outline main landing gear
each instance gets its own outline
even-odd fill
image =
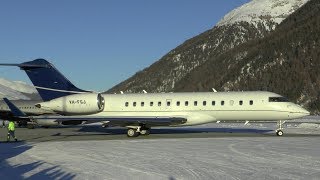
[[[277,136],[283,136],[284,132],[283,134],[283,129],[282,125],[286,122],[281,120],[277,122],[277,127],[276,132]]]
[[[145,135],[145,136],[150,134],[150,128],[145,127],[141,126],[130,126],[129,128],[128,126],[127,135],[129,137],[138,137],[140,135]]]

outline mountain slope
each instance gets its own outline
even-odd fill
[[[307,1],[308,0],[253,0],[226,15],[222,21],[215,27],[185,42],[181,45],[171,51],[166,55],[146,69],[137,73],[132,77],[107,91],[110,92],[117,92],[121,91],[130,92],[140,92],[144,89],[150,92],[168,92],[176,89],[176,85],[192,71],[206,62],[213,57],[218,57],[242,44],[252,40],[263,38],[291,13]],[[251,9],[256,9],[255,13],[245,13]],[[269,8],[270,12],[266,11],[265,8],[266,4],[273,8]],[[255,21],[248,21],[251,17]],[[286,11],[283,10],[282,6],[285,6]]]
[[[270,21],[275,22],[279,24],[290,14],[291,14],[308,1],[309,0],[254,0],[249,3],[245,4],[242,6],[232,11],[225,16],[217,25],[220,26],[231,24],[235,24],[237,22],[247,22],[252,24],[256,24],[261,23],[265,25],[268,28],[267,22]],[[273,29],[276,27],[270,27]]]
[[[23,99],[27,100],[32,99],[39,99],[39,97],[35,88],[34,87],[23,82],[17,81],[11,81],[0,78],[0,98],[7,97],[5,98],[12,99]]]
[[[312,0],[294,13],[281,24],[272,32],[264,38],[248,42],[218,57],[211,57],[207,62],[195,69],[186,77],[176,84],[175,91],[206,91],[213,87],[223,91],[252,90],[266,90],[275,92],[286,96],[292,101],[300,103],[315,113],[319,113],[320,107],[320,18],[320,1],[316,0]]]

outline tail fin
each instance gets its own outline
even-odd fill
[[[90,92],[78,88],[74,85],[64,76],[50,63],[44,59],[37,59],[32,61],[26,62],[19,64],[0,64],[1,65],[17,66],[26,72],[33,84],[44,101],[46,101],[65,96],[79,93]]]

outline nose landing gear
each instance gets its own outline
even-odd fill
[[[283,136],[284,132],[283,134],[283,129],[282,125],[286,122],[281,120],[277,122],[277,127],[276,132],[277,136]]]

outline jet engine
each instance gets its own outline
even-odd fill
[[[105,105],[105,101],[101,94],[93,93],[84,93],[82,94],[75,94],[58,98],[48,101],[36,104],[36,107],[53,111],[63,115],[85,115],[94,114],[103,111]]]

